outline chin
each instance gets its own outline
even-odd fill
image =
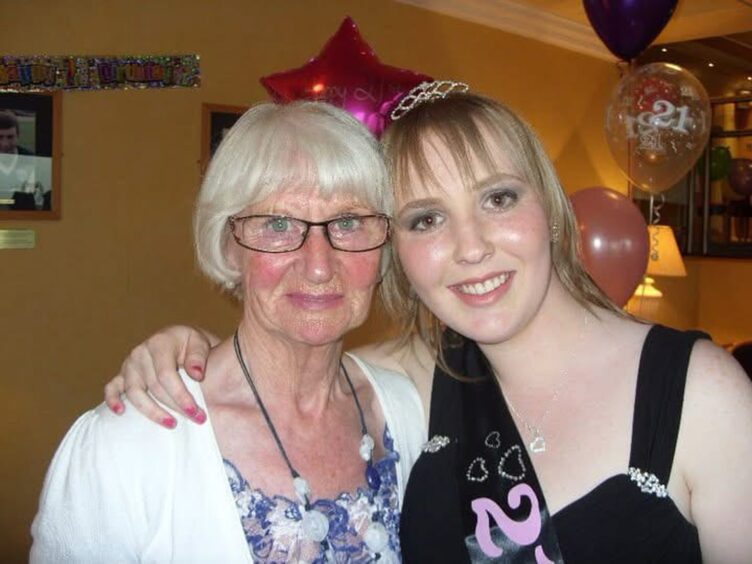
[[[512,336],[509,331],[495,330],[485,330],[476,328],[476,329],[466,332],[461,332],[465,337],[472,340],[481,345],[492,345],[502,343],[508,340]]]
[[[447,325],[459,334],[480,344],[494,344],[501,343],[511,338],[515,332],[513,323],[503,321],[501,317],[496,315],[494,319],[464,319],[455,323],[448,323]]]
[[[324,321],[312,319],[301,319],[301,323],[288,333],[289,338],[297,342],[311,346],[324,346],[339,343],[344,339],[345,334],[355,327],[350,324],[340,323],[332,323]]]

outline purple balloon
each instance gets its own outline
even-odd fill
[[[752,160],[744,158],[736,158],[731,160],[731,164],[728,179],[730,187],[739,194],[748,196],[752,196]]]
[[[679,0],[583,0],[584,7],[590,22],[599,37],[612,53],[621,59],[629,61],[637,56],[653,42],[669,21]]]

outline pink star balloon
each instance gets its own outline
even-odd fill
[[[350,17],[346,17],[335,34],[327,42],[319,54],[301,67],[265,76],[259,79],[275,102],[284,103],[302,99],[325,101],[346,110],[366,125],[375,136],[379,137],[389,122],[389,112],[396,102],[412,88],[422,82],[433,80],[428,76],[405,69],[382,64],[371,48],[362,38],[355,23]]]

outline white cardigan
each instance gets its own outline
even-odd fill
[[[41,496],[39,510],[32,525],[31,563],[106,563],[127,562],[162,563],[252,562],[210,419],[203,426],[184,421],[174,431],[158,427],[131,406],[122,416],[116,416],[103,404],[79,417],[66,435],[52,461]],[[400,459],[396,469],[401,502],[409,472],[426,438],[425,422],[421,401],[412,383],[402,375],[370,365],[352,356],[368,378],[378,398]],[[199,385],[182,373],[183,378],[199,404],[205,407],[205,401]]]

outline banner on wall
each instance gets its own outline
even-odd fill
[[[129,56],[121,57],[87,56],[40,56],[0,56],[0,91],[9,92],[26,92],[60,90],[84,90],[146,88],[195,87],[200,85],[199,57],[194,55]]]

